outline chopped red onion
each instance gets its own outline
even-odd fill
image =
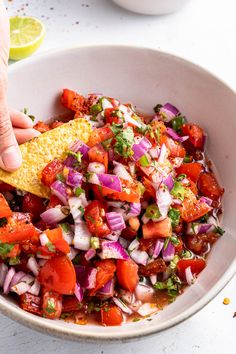
[[[137,313],[143,317],[145,317],[155,313],[158,311],[158,308],[156,304],[154,303],[145,303],[141,305],[137,311]]]
[[[172,203],[172,198],[170,194],[168,189],[162,185],[160,185],[160,186],[156,193],[156,197],[157,203],[161,216],[164,218],[167,216],[170,206]]]
[[[168,156],[168,150],[165,144],[162,144],[159,157],[158,160],[159,163],[162,164],[165,162]]]
[[[128,248],[128,251],[131,252],[138,249],[140,244],[140,243],[136,237],[130,244]]]
[[[41,286],[37,279],[36,278],[33,284],[28,291],[30,293],[34,295],[38,296],[40,291]]]
[[[87,261],[91,260],[96,254],[96,250],[91,248],[85,253],[85,254],[84,256],[86,260]]]
[[[67,188],[66,185],[62,182],[58,180],[54,181],[51,186],[52,193],[58,197],[62,202],[65,206],[67,203],[68,196],[67,192]]]
[[[105,241],[102,243],[102,247],[101,258],[103,259],[107,259],[111,258],[116,259],[128,260],[129,258],[129,256],[125,250],[118,241]]]
[[[75,268],[77,280],[81,286],[81,287],[86,289],[90,289],[94,288],[96,284],[96,280],[97,270],[96,268],[86,266],[78,265],[79,266],[75,266]]]
[[[103,296],[107,298],[112,297],[114,295],[114,291],[115,279],[113,278],[107,282],[103,287],[98,290],[98,294]]]
[[[202,196],[200,199],[201,202],[204,202],[210,206],[212,205],[213,200],[207,197]]]
[[[113,168],[113,173],[118,176],[118,177],[131,182],[133,181],[133,179],[126,169],[124,165],[120,163],[114,162],[115,166],[114,170]]]
[[[171,121],[178,113],[179,115],[179,111],[176,107],[169,103],[167,103],[163,105],[160,110],[159,113],[163,118],[164,115],[164,121],[167,122]]]
[[[10,290],[10,285],[13,278],[15,274],[15,270],[12,266],[8,271],[5,278],[3,286],[3,292],[4,294],[8,294]]]
[[[158,158],[160,153],[160,148],[158,147],[154,147],[156,148],[151,148],[149,151],[150,156],[155,159],[156,158]]]
[[[75,224],[75,234],[73,242],[75,248],[86,251],[90,248],[90,243],[91,235],[86,225],[86,223],[81,223],[83,222]]]
[[[132,156],[135,161],[139,160],[152,146],[152,145],[148,139],[144,137],[136,144],[133,144],[132,149],[134,153],[133,156]]]
[[[12,288],[11,286],[11,291],[12,291],[18,294],[19,295],[21,295],[27,292],[28,292],[31,287],[30,285],[24,282],[19,282],[19,283],[15,285]]]
[[[124,114],[125,122],[127,123],[131,123],[131,124],[140,128],[143,124],[144,123],[139,122],[131,117],[131,116],[133,113],[133,112],[129,107],[125,107],[127,106],[121,104],[119,107],[119,110]]]
[[[81,141],[79,140],[77,140],[70,145],[69,146],[69,150],[75,153],[80,152],[82,153],[84,159],[87,160],[88,158],[88,152],[90,148],[90,147]]]
[[[10,286],[10,288],[15,285],[18,284],[21,280],[26,274],[25,272],[21,271],[17,272],[16,272],[12,279]]]
[[[171,174],[169,174],[167,178],[163,180],[163,182],[167,187],[170,192],[173,188],[174,186],[174,180]]]
[[[174,157],[176,158],[172,158],[172,164],[173,168],[179,168],[182,164],[184,159],[180,157]]]
[[[168,135],[174,140],[179,142],[183,142],[187,140],[188,138],[189,140],[189,136],[179,136],[176,132],[176,131],[171,128],[167,127],[166,132],[167,130]]]
[[[113,232],[105,237],[107,239],[111,241],[118,241],[119,237],[120,237],[121,231],[113,231]]]
[[[79,251],[72,247],[70,247],[70,251],[67,255],[67,257],[71,260],[73,260],[77,255]]]
[[[137,312],[142,305],[142,302],[139,300],[137,300],[131,304],[129,304],[129,307],[132,311]]]
[[[157,281],[157,275],[155,274],[153,275],[152,275],[149,277],[152,284],[153,286]]]
[[[64,169],[66,176],[66,184],[72,187],[76,188],[80,186],[81,186],[83,176],[82,175],[82,174],[69,167],[68,168],[64,168]]]
[[[108,99],[104,98],[101,100],[102,105],[102,109],[104,110],[108,108],[113,108],[113,105],[112,104]]]
[[[110,148],[108,152],[108,157],[109,161],[113,161],[115,156],[114,151],[114,150]]]
[[[126,226],[123,217],[119,213],[115,212],[110,212],[105,214],[106,216],[107,221],[109,226],[112,231],[120,231],[126,228]]]
[[[136,170],[135,162],[129,162],[128,165],[130,172],[131,175],[134,176],[135,176]]]
[[[40,259],[38,262],[39,266],[42,267],[44,266],[47,261],[47,259]]]
[[[64,166],[69,167],[75,167],[78,161],[77,160],[74,156],[70,155],[68,155],[64,161],[64,163],[63,161]]]
[[[66,218],[69,214],[69,212],[67,208],[66,207],[62,207],[58,205],[57,207],[47,209],[47,210],[40,215],[43,221],[49,225],[54,225]]]
[[[87,171],[93,173],[105,173],[105,168],[104,164],[97,162],[90,162],[88,166]]]
[[[131,258],[138,264],[146,265],[149,257],[147,252],[138,250],[136,249],[134,249],[130,254]]]
[[[122,192],[122,188],[120,178],[115,175],[102,173],[96,174],[94,173],[90,175],[88,179],[89,183],[100,185],[102,186],[110,189],[117,192]]]
[[[173,201],[174,204],[178,205],[182,205],[182,201],[180,199],[174,198]]]
[[[123,312],[129,314],[130,316],[133,312],[122,300],[115,297],[112,298],[113,301]]]
[[[39,266],[35,258],[34,257],[30,257],[28,260],[27,265],[28,269],[32,271],[32,273],[36,276],[38,276],[39,272]]]
[[[147,224],[150,220],[151,219],[145,216],[147,215],[144,214],[141,219],[143,223],[143,224]]]
[[[186,232],[188,236],[189,235],[194,235],[199,234],[206,233],[214,229],[214,225],[207,223],[203,224],[195,222],[191,223],[188,223]]]
[[[154,258],[154,259],[158,257],[160,253],[163,248],[164,244],[164,241],[162,240],[157,240],[155,245],[152,257]]]
[[[41,245],[44,246],[49,243],[49,240],[46,234],[44,233],[42,233],[42,235],[41,233],[39,237]]]
[[[26,274],[21,280],[21,282],[24,282],[30,285],[32,285],[35,279],[32,275],[28,274]]]
[[[141,212],[141,203],[130,203],[130,207],[129,214],[132,214],[134,216],[138,216]]]
[[[137,299],[143,302],[147,302],[152,301],[152,298],[154,293],[154,289],[150,286],[142,283],[140,283],[136,286],[135,290],[135,294],[136,298]]]
[[[192,285],[195,279],[192,273],[191,268],[190,266],[185,269],[185,274],[186,280],[188,284],[188,285]]]
[[[2,287],[4,283],[6,276],[8,272],[8,268],[6,264],[2,263],[0,265],[0,287]]]
[[[164,249],[163,247],[162,251],[162,254],[163,260],[167,262],[171,261],[174,257],[175,252],[175,248],[171,241],[169,241],[166,248]]]
[[[82,217],[83,215],[82,211],[80,207],[85,207],[82,205],[83,203],[81,198],[82,194],[80,197],[72,197],[68,199],[69,209],[70,207],[70,213],[71,213],[75,223],[80,223],[82,221]]]
[[[78,282],[75,284],[75,288],[74,293],[79,302],[82,302],[83,298],[83,290],[79,283]]]
[[[61,228],[63,237],[66,242],[70,245],[72,244],[74,237],[74,232],[72,230],[70,225],[68,224],[63,224],[66,225],[66,230],[61,226],[63,225],[59,225]]]
[[[124,202],[116,201],[109,201],[108,200],[107,205],[115,208],[121,208],[123,206]]]
[[[127,247],[128,249],[128,247],[130,243],[131,242],[126,239],[122,237],[119,237],[119,241],[122,247],[126,249]]]

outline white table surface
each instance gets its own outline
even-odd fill
[[[62,46],[92,43],[122,43],[148,46],[169,51],[189,59],[210,70],[229,84],[236,90],[236,19],[236,0],[192,0],[181,12],[168,16],[152,17],[133,14],[121,9],[108,0],[10,0],[5,2],[10,15],[24,14],[38,17],[45,23],[47,31],[45,40],[39,52]],[[236,353],[236,344],[235,340],[236,320],[233,315],[236,310],[236,276],[221,293],[209,304],[197,314],[183,323],[169,330],[152,337],[132,343],[120,344],[90,344],[65,341],[41,334],[20,325],[0,314],[0,353],[16,354],[49,353],[90,353],[113,354],[124,353],[129,354],[133,353],[194,354],[216,354],[220,353],[231,354]],[[231,302],[227,307],[221,303],[225,297],[229,297]]]

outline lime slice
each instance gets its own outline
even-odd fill
[[[45,32],[45,28],[42,22],[37,19],[33,17],[25,17],[18,16],[10,18],[10,40],[11,44],[10,49],[10,59],[15,60],[19,60],[27,57],[34,53],[38,48],[41,44],[44,38]]]

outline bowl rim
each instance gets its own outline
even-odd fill
[[[236,258],[221,278],[212,288],[212,289],[193,305],[181,313],[177,318],[173,318],[167,321],[163,324],[154,325],[151,327],[137,329],[133,331],[125,333],[114,333],[110,334],[104,331],[104,333],[91,333],[91,331],[81,333],[74,328],[57,326],[57,322],[53,321],[43,322],[41,318],[35,315],[31,318],[29,318],[27,313],[19,308],[15,309],[11,303],[7,303],[3,301],[2,296],[0,296],[0,312],[17,322],[46,334],[48,334],[65,339],[72,340],[81,340],[89,342],[102,341],[128,341],[152,335],[172,327],[184,321],[199,311],[215,297],[227,284],[232,278],[236,272]],[[161,54],[164,57],[170,57],[174,60],[212,77],[223,85],[236,96],[236,91],[220,78],[210,71],[191,61],[184,57],[181,57],[169,51],[166,51],[147,46],[142,46],[118,44],[104,44],[93,44],[61,47],[49,50],[15,63],[9,67],[9,73],[12,73],[22,67],[23,67],[29,63],[39,61],[43,58],[49,58],[52,56],[61,54],[65,52],[76,51],[83,49],[96,48],[117,48],[145,51]]]

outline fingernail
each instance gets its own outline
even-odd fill
[[[22,158],[19,149],[15,146],[11,146],[9,147],[3,151],[1,155],[4,166],[5,164],[6,169],[13,170],[14,170],[20,167],[22,160]]]

